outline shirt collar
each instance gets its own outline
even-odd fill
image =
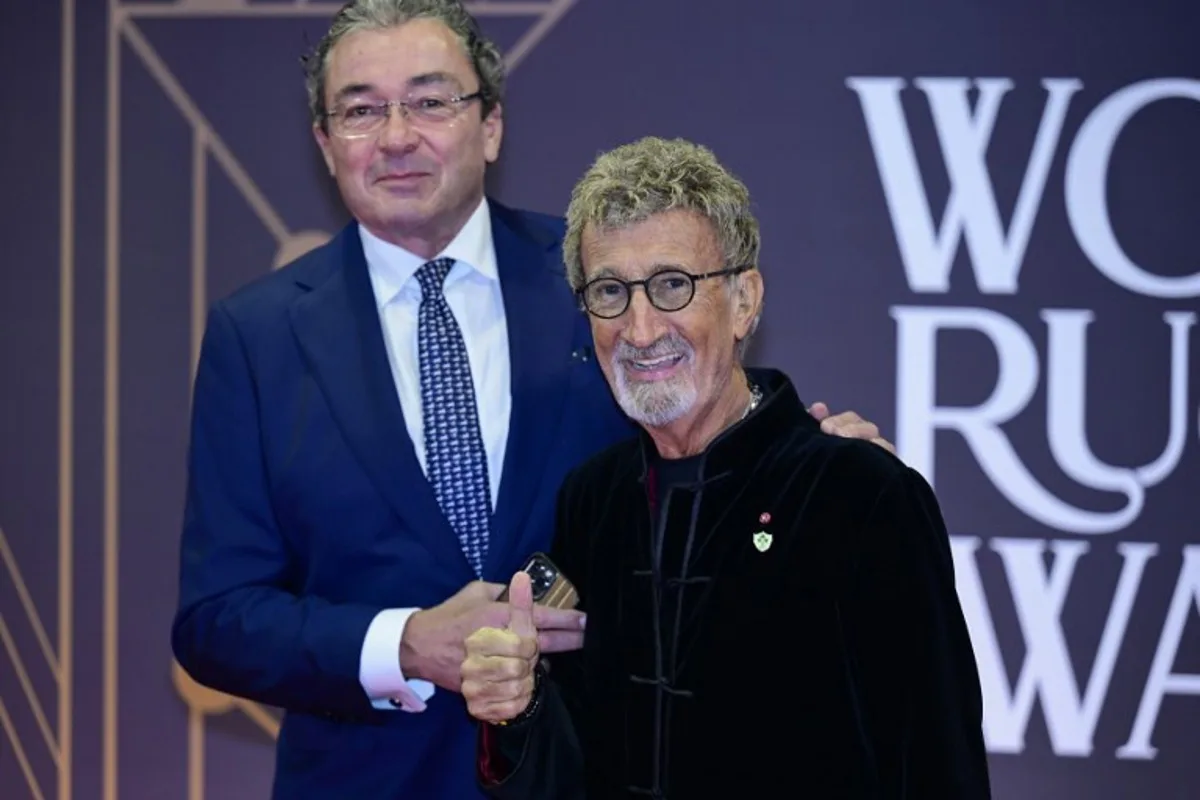
[[[447,279],[447,285],[462,278],[470,271],[492,282],[499,278],[492,238],[491,219],[487,201],[485,197],[453,240],[433,258],[451,258],[456,262]],[[378,308],[382,308],[392,301],[404,290],[417,271],[427,260],[399,246],[379,238],[359,223],[358,228]]]
[[[820,435],[819,423],[807,411],[789,377],[777,368],[745,368],[746,377],[762,390],[763,398],[757,407],[740,420],[718,434],[697,457],[701,462],[697,480],[699,485],[734,474],[749,474],[772,446],[790,436],[805,437]],[[644,428],[639,428],[638,437],[641,445],[642,481],[650,479],[657,452],[653,439]]]

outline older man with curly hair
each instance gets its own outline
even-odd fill
[[[529,578],[519,573],[510,583],[508,625],[479,628],[467,640],[461,687],[471,713],[481,721],[480,779],[485,789],[498,798],[890,798],[976,800],[989,797],[980,687],[968,631],[957,599],[946,530],[934,494],[923,478],[882,447],[823,433],[787,375],[776,369],[748,369],[740,357],[763,309],[764,281],[759,269],[760,234],[746,187],[704,148],[687,142],[647,138],[602,155],[574,188],[564,246],[569,282],[589,316],[598,360],[617,402],[641,428],[639,437],[604,450],[571,472],[560,491],[551,561],[574,585],[588,619],[583,650],[544,657],[538,652]]]

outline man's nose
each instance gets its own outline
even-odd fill
[[[626,312],[627,320],[625,337],[630,344],[636,347],[647,347],[659,339],[665,332],[661,311],[654,307],[650,302],[645,292],[640,286],[632,289],[629,307]]]
[[[411,148],[417,141],[419,137],[407,114],[406,109],[398,105],[391,105],[389,109],[382,129],[379,134],[380,146],[386,149],[400,149]]]

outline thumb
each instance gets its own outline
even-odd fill
[[[816,402],[808,409],[810,414],[817,420],[821,421],[829,416],[829,410],[826,404],[822,402]]]
[[[533,620],[533,605],[531,581],[529,575],[523,572],[517,572],[510,583],[508,598],[510,613],[508,630],[517,635],[524,638],[532,638],[536,636],[536,630]]]

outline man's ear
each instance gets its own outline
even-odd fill
[[[319,123],[314,123],[312,127],[313,135],[325,161],[328,171],[331,176],[336,177],[335,163],[331,149],[331,144],[329,140],[329,136]]]
[[[484,155],[487,163],[495,163],[499,156],[504,131],[503,108],[498,102],[483,120],[484,146]]]
[[[743,339],[752,334],[763,304],[764,288],[762,276],[758,269],[754,268],[740,275],[734,296],[735,304],[735,330],[739,340]]]

